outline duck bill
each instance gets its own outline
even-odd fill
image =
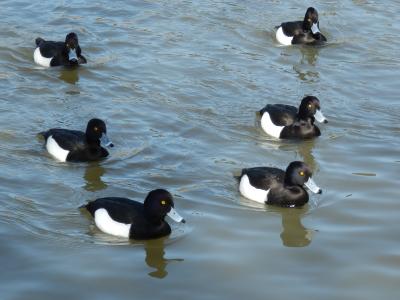
[[[322,192],[322,191],[316,184],[312,178],[310,177],[307,182],[304,183],[305,186],[312,192],[317,194],[321,194]]]
[[[69,61],[76,61],[77,63],[78,59],[76,52],[76,49],[70,49],[69,54],[68,52],[69,57]]]
[[[170,218],[176,222],[180,222],[185,223],[186,221],[179,215],[175,209],[171,207],[171,209],[167,214]]]
[[[317,109],[314,115],[315,119],[320,123],[326,123],[328,122],[324,115],[322,113],[319,109]]]
[[[105,133],[102,133],[102,136],[100,138],[100,142],[101,146],[106,147],[112,147],[114,146],[112,142],[109,139]]]
[[[312,33],[315,34],[321,31],[319,29],[318,27],[318,23],[313,23],[312,27],[311,28]]]

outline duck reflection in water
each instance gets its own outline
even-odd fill
[[[60,74],[59,79],[60,79],[67,83],[71,84],[75,84],[79,81],[79,77],[78,68],[63,68],[61,69],[60,70]]]
[[[302,46],[298,48],[300,49],[302,55],[299,63],[293,65],[293,69],[297,74],[299,79],[304,82],[315,82],[319,81],[319,73],[316,67],[316,64],[319,52],[318,48],[306,46]]]
[[[279,140],[274,139],[266,140],[263,132],[261,132],[262,136],[257,144],[262,148],[266,150],[266,151],[277,150],[281,152],[289,152],[291,156],[294,151],[296,154],[296,156],[292,158],[295,160],[300,160],[304,162],[315,172],[318,168],[318,164],[315,159],[313,152],[313,149],[317,141],[316,139],[310,139],[298,141],[298,140]]]
[[[283,245],[287,247],[306,247],[311,243],[315,230],[306,228],[302,223],[301,219],[307,214],[309,207],[308,205],[298,208],[291,208],[281,207],[269,205],[263,205],[254,202],[242,197],[241,201],[243,205],[255,208],[260,208],[264,207],[267,213],[273,213],[274,216],[278,214],[281,216],[282,226],[282,231],[280,235]],[[269,214],[270,217],[273,214]]]
[[[105,189],[108,185],[106,183],[102,181],[101,177],[105,174],[105,168],[104,168],[97,162],[92,162],[94,163],[89,163],[86,168],[84,176],[85,182],[85,187],[84,185],[85,190],[92,192],[93,192]]]
[[[163,237],[165,238],[161,238],[153,240],[145,241],[144,244],[146,255],[145,261],[148,266],[155,269],[155,270],[147,274],[152,277],[162,279],[168,275],[166,268],[169,263],[173,261],[183,261],[183,259],[168,259],[164,258],[165,252],[165,243],[168,237]]]
[[[313,230],[305,228],[301,222],[301,218],[304,216],[308,209],[306,208],[287,208],[285,209],[280,209],[279,212],[282,218],[282,231],[280,235],[283,245],[287,247],[303,247],[308,246],[311,242],[313,235]]]
[[[316,141],[315,139],[311,139],[309,140],[305,140],[298,143],[297,148],[297,152],[301,158],[301,160],[305,162],[305,163],[313,170],[314,174],[318,166],[313,153],[313,149],[315,145]]]
[[[300,62],[300,64],[305,65],[315,66],[319,55],[320,48],[316,47],[304,46],[300,47],[299,46],[299,50],[301,51],[302,56]]]

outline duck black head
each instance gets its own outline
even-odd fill
[[[310,168],[303,162],[299,161],[294,161],[289,164],[286,170],[284,181],[286,185],[291,186],[301,186],[301,187],[305,186],[309,189],[314,193],[318,193],[319,195],[322,191],[315,183],[312,178],[312,172]]]
[[[89,121],[87,125],[86,132],[86,136],[89,142],[93,142],[100,143],[102,146],[107,147],[112,147],[114,146],[112,142],[108,139],[107,135],[107,131],[106,127],[105,122],[100,119],[94,118]]]
[[[174,203],[172,195],[168,191],[164,189],[156,189],[149,192],[144,202],[144,212],[147,217],[155,223],[162,221],[165,217],[167,215],[173,219],[174,221],[179,222],[185,223],[185,220],[178,214],[174,208]]]
[[[326,123],[328,122],[322,113],[321,110],[320,102],[318,98],[314,96],[307,96],[302,99],[302,100],[300,105],[298,114],[300,119],[315,118],[318,122],[322,123]]]
[[[68,53],[68,58],[70,63],[74,65],[74,64],[78,64],[78,55],[77,51],[79,47],[78,38],[76,34],[77,33],[72,32],[68,34],[67,35],[65,41],[65,45],[67,49]]]
[[[306,12],[303,23],[303,30],[306,31],[312,31],[313,34],[316,34],[321,31],[319,31],[319,24],[318,13],[316,9],[312,7],[309,7]]]

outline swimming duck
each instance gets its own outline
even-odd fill
[[[111,235],[141,240],[159,238],[171,234],[171,226],[163,219],[168,216],[175,221],[185,223],[185,220],[178,214],[174,208],[173,196],[167,190],[161,189],[157,189],[149,192],[143,203],[124,198],[116,197],[110,197],[100,198],[80,207],[86,208],[93,217],[96,225],[101,231]]]
[[[87,62],[85,57],[81,53],[81,49],[78,42],[78,38],[76,33],[72,32],[66,35],[65,42],[46,41],[39,37],[36,40],[36,48],[34,52],[34,59],[35,63],[44,67],[57,66],[77,66],[81,64],[85,64]]]
[[[322,44],[327,41],[326,37],[320,32],[319,25],[318,13],[316,9],[310,6],[307,10],[303,21],[284,22],[279,26],[277,26],[276,37],[277,41],[283,45],[302,44],[310,44],[315,45]]]
[[[308,202],[309,196],[304,186],[314,193],[321,194],[322,190],[316,185],[312,178],[312,171],[304,162],[298,161],[292,161],[285,171],[277,168],[267,167],[258,167],[243,169],[239,178],[239,192],[245,197],[256,202],[285,207],[298,207],[302,206]]]
[[[101,146],[108,147],[112,147],[114,146],[107,136],[107,130],[104,121],[95,118],[90,120],[87,125],[86,132],[56,128],[40,133],[45,139],[45,147],[50,154],[58,160],[63,162],[68,161],[78,162],[91,161],[101,160],[109,155],[108,151]]]
[[[328,122],[321,111],[319,98],[312,96],[305,96],[302,100],[298,110],[295,106],[280,104],[269,104],[260,110],[261,118],[261,127],[267,134],[276,138],[285,139],[304,139],[316,137],[321,135],[319,128],[313,123],[316,120],[321,123],[326,123]]]

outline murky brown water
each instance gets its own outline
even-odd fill
[[[323,48],[281,47],[275,44],[273,27],[283,21],[303,17],[306,8],[293,1],[73,1],[1,1],[0,36],[0,263],[2,270],[0,277],[1,299],[113,299],[117,298],[210,299],[378,299],[398,299],[400,274],[399,219],[400,108],[398,95],[400,31],[398,2],[346,1],[318,1],[313,4],[320,12],[320,28],[331,42]],[[89,217],[78,210],[78,206],[95,197],[118,195],[141,200],[149,190],[164,186],[174,194],[177,208],[187,221],[186,225],[174,225],[174,234],[169,238],[146,242],[132,242],[107,236],[98,231]],[[325,191],[321,196],[312,196],[310,204],[302,209],[282,209],[254,205],[239,195],[234,175],[243,167],[266,165],[285,168],[291,160],[303,160],[313,167],[316,181]],[[87,120],[95,116],[105,119],[115,147],[107,161],[91,164],[61,164],[46,155],[35,133],[57,125],[84,130]],[[306,93],[318,96],[330,123],[321,126],[322,136],[316,140],[304,142],[277,142],[264,135],[258,125],[255,112],[268,103],[296,104]],[[61,40],[72,30],[77,32],[89,64],[76,70],[57,68],[46,70],[34,65],[32,54],[36,36]]]

